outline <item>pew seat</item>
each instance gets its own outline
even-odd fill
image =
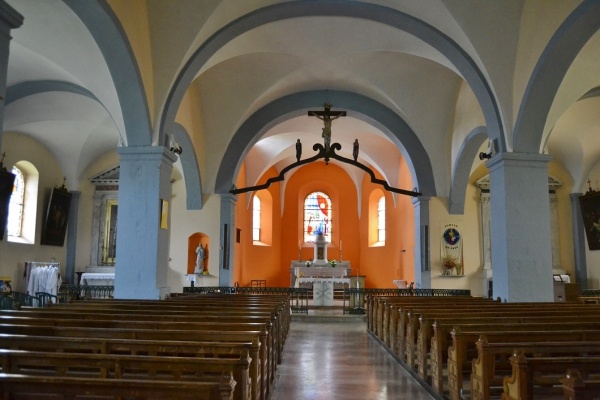
[[[123,379],[119,380],[110,380],[99,378],[89,378],[57,376],[40,376],[0,373],[0,397],[4,399],[62,399],[66,397],[75,400],[92,399],[109,399],[142,398],[146,400],[162,400],[176,397],[181,400],[232,400],[236,383],[231,373],[224,373],[218,381],[212,382],[191,382]]]

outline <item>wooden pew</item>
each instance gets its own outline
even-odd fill
[[[166,341],[175,339],[179,341],[200,342],[204,341],[241,342],[254,341],[257,337],[260,344],[259,363],[259,374],[260,382],[253,383],[253,394],[258,391],[261,399],[266,399],[272,390],[273,381],[267,362],[267,355],[262,343],[266,342],[265,332],[257,331],[227,331],[215,330],[211,331],[177,330],[131,329],[121,329],[78,327],[66,327],[0,324],[0,332],[8,334],[43,336],[52,336],[72,338],[94,338],[136,340],[145,340]]]
[[[502,303],[494,301],[472,298],[469,302],[457,295],[457,297],[439,297],[423,302],[416,302],[412,304],[393,303],[390,305],[391,313],[389,340],[391,344],[390,349],[402,359],[407,358],[406,353],[406,340],[407,332],[416,344],[417,329],[419,317],[424,313],[439,313],[439,316],[448,316],[451,308],[453,316],[461,312],[470,314],[479,313],[479,310],[493,312],[497,310],[502,310],[507,311],[515,308],[522,309],[522,308],[545,309],[551,308],[556,310],[557,304],[553,303]],[[577,303],[560,303],[560,307],[582,307],[582,305]],[[408,359],[407,362],[413,364],[412,360]],[[413,356],[409,354],[409,359]]]
[[[187,298],[183,301],[107,300],[78,301],[73,303],[52,305],[49,309],[53,312],[58,312],[65,308],[71,312],[76,308],[78,313],[89,314],[91,309],[98,311],[97,307],[121,313],[125,310],[129,313],[148,312],[152,313],[151,320],[160,320],[161,325],[166,320],[174,322],[167,324],[172,328],[174,324],[177,329],[197,329],[197,321],[190,314],[203,321],[205,325],[209,320],[216,323],[223,323],[230,329],[234,323],[221,322],[230,317],[225,317],[232,309],[234,313],[251,311],[257,318],[262,312],[277,310],[279,321],[290,321],[285,315],[285,310],[289,311],[289,303],[287,296],[255,296],[259,299],[242,298],[242,296],[222,295],[218,296],[200,296],[196,298]],[[97,318],[93,316],[72,316],[56,319],[58,315],[54,314],[52,318],[58,325],[80,325],[76,322],[64,320],[86,318],[85,326],[116,326],[134,328],[135,326],[145,329],[139,322],[148,319],[144,316],[129,317],[104,315]],[[262,375],[268,384],[272,384],[274,379],[276,364],[280,359],[283,342],[282,338],[287,329],[283,327],[267,337],[272,341],[269,346],[264,346],[267,350],[267,362]],[[156,313],[163,313],[168,315],[177,314],[179,318],[158,317]],[[251,316],[239,315],[234,320],[252,320]],[[97,319],[110,320],[110,324],[106,325]],[[213,328],[224,328],[223,324]],[[201,329],[213,329],[207,326]],[[118,317],[121,321],[114,322]]]
[[[465,314],[460,313],[452,317],[437,317],[431,314],[423,314],[419,319],[419,328],[416,337],[412,334],[411,329],[407,329],[407,364],[412,361],[409,365],[417,367],[419,374],[426,381],[430,376],[427,369],[428,361],[432,359],[431,351],[434,341],[437,354],[436,361],[444,358],[451,340],[450,333],[455,326],[480,324],[485,326],[489,324],[505,326],[498,329],[507,329],[506,326],[510,326],[537,323],[543,324],[548,323],[555,323],[558,317],[560,323],[573,323],[592,324],[591,328],[600,325],[600,314],[590,310],[582,310],[579,315],[575,315],[570,311],[563,312],[559,311],[555,313],[524,308],[520,309],[516,308],[510,311],[505,310],[489,313],[482,311],[473,314],[469,313]],[[436,334],[434,339],[433,323],[436,327]],[[409,350],[414,350],[414,355],[409,354]],[[430,317],[436,317],[434,324]],[[410,347],[408,340],[412,341]]]
[[[443,303],[447,303],[455,301],[473,301],[471,300],[481,301],[481,299],[477,299],[470,296],[382,296],[371,296],[367,301],[367,329],[383,341],[384,337],[384,331],[389,327],[389,309],[392,303],[417,304],[422,304],[428,302]]]
[[[289,328],[290,315],[276,309],[281,306],[280,301],[276,301],[269,305],[244,305],[238,301],[234,304],[213,303],[214,299],[206,299],[202,304],[190,301],[184,302],[149,301],[139,301],[135,300],[127,301],[118,300],[114,302],[109,300],[88,302],[80,301],[72,303],[52,305],[49,309],[53,310],[67,308],[67,310],[82,309],[90,312],[103,310],[107,313],[114,309],[120,313],[149,312],[154,314],[162,312],[167,315],[197,315],[211,313],[219,315],[259,315],[265,312],[276,313],[271,319],[272,328],[270,330],[276,343],[277,363],[281,362],[283,347]],[[228,301],[232,295],[224,296]]]
[[[270,322],[262,318],[258,318],[259,322],[229,322],[232,321],[256,321],[251,317],[241,316],[229,317],[225,315],[213,317],[211,321],[207,321],[201,316],[197,318],[203,322],[193,321],[163,321],[158,317],[144,317],[140,320],[131,320],[134,318],[118,319],[82,319],[78,318],[81,313],[71,312],[68,318],[57,319],[53,317],[52,313],[24,314],[37,316],[33,317],[23,316],[17,312],[10,315],[0,315],[0,323],[73,327],[125,328],[130,329],[151,329],[162,330],[166,329],[183,330],[263,330],[265,334],[261,338],[261,346],[265,349],[266,359],[264,368],[268,368],[267,376],[271,384],[274,380],[278,356],[277,352],[278,346],[278,341],[275,335],[270,334]]]
[[[212,382],[220,380],[223,373],[231,372],[236,384],[234,399],[239,400],[251,400],[251,394],[249,376],[249,370],[250,358],[247,350],[237,358],[164,357],[100,354],[41,352],[14,350],[0,350],[0,363],[3,373],[44,376],[63,376],[84,377],[116,380],[123,379],[131,379],[171,381],[205,381]]]
[[[441,334],[442,324],[446,323],[448,336],[453,325],[474,320],[481,322],[484,318],[493,320],[498,317],[535,317],[542,321],[544,316],[548,317],[546,321],[553,322],[555,317],[560,317],[566,319],[575,315],[588,314],[595,318],[600,314],[600,308],[586,306],[575,303],[556,305],[549,303],[489,303],[487,304],[453,304],[453,311],[450,315],[447,308],[442,309],[432,305],[428,307],[424,306],[410,308],[406,307],[401,313],[400,323],[405,325],[404,344],[398,345],[399,349],[404,350],[404,357],[408,365],[412,367],[417,366],[422,376],[426,375],[423,370],[426,364],[425,360],[428,354],[431,337],[433,333],[432,324],[435,319],[438,323],[438,329]],[[506,320],[505,323],[518,323],[523,321],[517,319],[513,321]],[[445,348],[441,348],[444,353]]]
[[[492,305],[497,303],[484,299],[457,296],[455,297],[433,297],[423,302],[416,302],[390,301],[384,310],[382,328],[383,335],[382,340],[393,352],[404,359],[405,353],[404,345],[405,339],[405,335],[409,318],[409,313],[416,308],[422,309],[427,308],[431,308],[448,311],[448,308]]]
[[[405,315],[407,311],[413,307],[425,307],[429,306],[444,307],[450,307],[451,305],[464,303],[471,304],[485,303],[490,304],[494,302],[486,299],[475,298],[468,296],[433,296],[429,297],[397,296],[384,296],[371,299],[370,303],[374,309],[370,315],[372,327],[368,329],[371,333],[380,339],[391,351],[404,358],[404,351],[396,348],[398,343],[402,347],[404,342],[403,337],[405,330]],[[403,339],[396,338],[399,334]]]
[[[569,369],[566,374],[561,380],[565,398],[565,400],[592,400],[600,398],[600,379],[584,380],[577,369]]]
[[[37,398],[48,398],[52,395],[59,396],[68,396],[72,398],[83,393],[90,396],[119,399],[128,398],[143,398],[147,400],[162,400],[171,398],[176,393],[177,399],[186,400],[232,400],[236,384],[231,374],[224,374],[219,382],[192,382],[170,381],[140,380],[111,380],[95,378],[64,377],[58,376],[36,376],[0,373],[0,395],[3,399],[24,398],[30,399]]]
[[[598,380],[600,371],[600,357],[581,356],[579,357],[560,357],[556,356],[550,357],[526,357],[521,351],[510,358],[512,369],[512,375],[504,378],[503,386],[504,390],[502,397],[503,400],[532,400],[537,393],[546,397],[563,393],[562,387],[556,387],[560,384],[560,380],[565,371],[576,367],[587,379],[589,375],[594,375]]]
[[[464,326],[458,327],[452,332],[452,344],[448,350],[448,360],[447,367],[449,394],[450,400],[460,400],[463,389],[463,380],[464,372],[470,372],[473,356],[470,360],[467,352],[475,352],[475,344],[480,335],[486,335],[488,340],[500,342],[541,342],[546,341],[550,342],[571,341],[600,341],[600,331],[597,327],[593,329],[578,329],[578,325],[564,326],[555,326],[551,324],[545,324],[537,330],[532,330],[531,324],[524,324],[523,326],[507,327],[515,329],[510,331],[502,331],[502,326],[491,326],[486,331],[483,327],[472,328],[477,330],[468,331]],[[443,390],[443,376],[437,376],[439,369],[434,366],[433,373],[432,387],[440,394]],[[432,365],[437,361],[432,359]]]
[[[96,338],[61,337],[20,335],[0,334],[0,349],[23,350],[42,352],[50,352],[96,354],[140,355],[156,357],[160,356],[177,357],[192,357],[233,358],[238,359],[247,351],[250,357],[249,374],[252,398],[260,399],[260,384],[261,380],[258,360],[260,344],[257,337],[253,342],[194,342],[163,340],[135,340]]]
[[[476,344],[477,350],[477,358],[472,361],[471,386],[471,399],[480,400],[489,399],[492,386],[502,387],[504,376],[512,374],[509,357],[516,352],[529,356],[536,355],[536,357],[543,355],[571,355],[584,356],[593,354],[600,355],[600,342],[591,342],[587,341],[577,342],[489,342],[487,336],[481,336]]]

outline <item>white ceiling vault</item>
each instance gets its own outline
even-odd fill
[[[583,191],[588,174],[600,158],[598,88],[600,79],[598,8],[593,1],[551,0],[552,7],[538,1],[400,0],[358,1],[194,0],[190,1],[58,0],[6,0],[24,19],[23,26],[12,31],[8,75],[4,130],[26,134],[43,143],[60,162],[72,189],[88,178],[81,173],[97,158],[121,145],[164,143],[162,136],[175,130],[189,134],[188,156],[194,155],[202,184],[197,193],[211,193],[229,189],[244,160],[247,184],[252,185],[272,166],[278,171],[295,161],[295,142],[301,139],[305,157],[312,155],[312,144],[321,141],[322,122],[306,113],[331,101],[334,110],[346,110],[349,116],[333,121],[333,142],[340,142],[343,156],[351,158],[353,140],[360,140],[359,161],[376,169],[392,186],[397,186],[402,160],[406,160],[417,188],[431,195],[449,197],[458,173],[467,174],[482,163],[475,154],[488,146],[483,135],[471,133],[479,129],[496,139],[501,151],[547,152],[570,173],[575,191]],[[342,165],[358,188],[364,172]],[[125,95],[135,98],[136,90],[145,95],[144,105],[130,106]],[[573,51],[561,48],[561,40],[576,37],[580,42]],[[132,135],[133,128],[146,131],[147,138]],[[545,59],[554,61],[556,70],[548,72]]]

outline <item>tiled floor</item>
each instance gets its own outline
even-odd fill
[[[430,395],[415,381],[398,364],[366,331],[366,325],[363,321],[334,323],[301,321],[295,320],[291,325],[291,329],[286,343],[282,364],[278,365],[275,388],[270,400],[320,400],[324,399],[365,400],[416,400],[433,399]]]

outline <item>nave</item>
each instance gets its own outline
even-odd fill
[[[366,400],[382,400],[386,399],[405,400],[433,399],[383,348],[380,344],[367,333],[366,323],[361,320],[354,322],[308,322],[293,320],[284,351],[282,364],[278,366],[275,387],[270,400],[319,400],[323,399]]]

